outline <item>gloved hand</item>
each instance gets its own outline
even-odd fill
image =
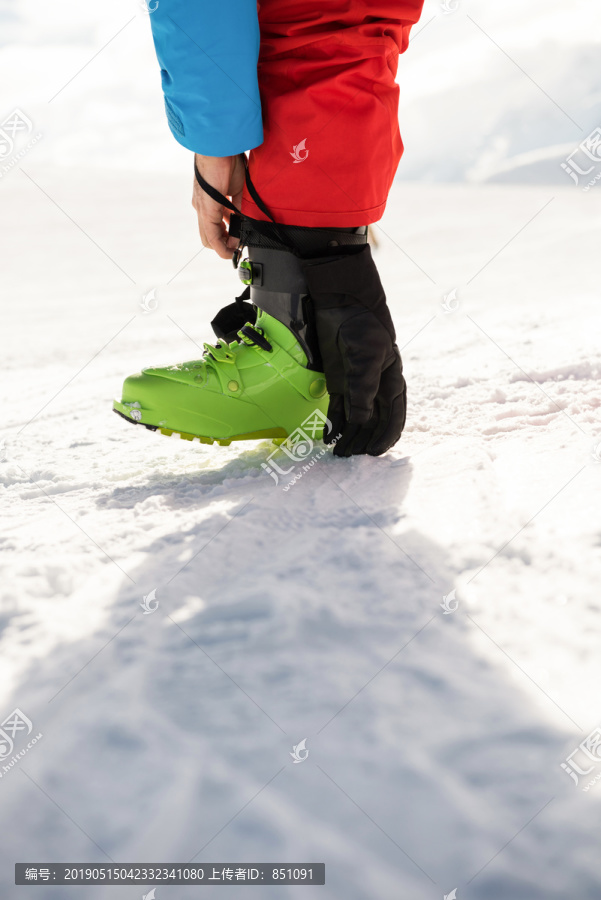
[[[370,247],[366,244],[350,255],[304,260],[303,269],[308,288],[330,401],[328,416],[333,425],[330,433],[324,436],[324,443],[336,442],[333,454],[346,457],[356,454],[381,455],[400,439],[406,416],[406,387],[399,350],[395,342],[395,331],[377,269],[372,259]]]

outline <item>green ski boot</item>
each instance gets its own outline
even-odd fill
[[[185,439],[199,438],[200,442],[228,445],[231,441],[270,438],[285,438],[317,409],[326,414],[328,402],[324,375],[307,368],[307,359],[298,341],[286,326],[261,311],[254,325],[247,324],[238,332],[239,340],[230,342],[220,339],[216,345],[205,344],[205,353],[202,359],[163,368],[147,368],[125,380],[121,401],[114,401],[114,410],[130,421],[144,425],[167,435],[177,432]]]
[[[330,252],[341,243],[366,243],[365,229],[315,229],[277,225],[277,236],[266,237],[264,223],[256,223],[260,231],[254,231],[252,219],[236,223],[242,245],[248,248],[249,258],[238,265],[239,276],[248,287],[237,301],[221,310],[212,323],[218,339],[218,344],[204,344],[205,352],[201,359],[161,368],[147,368],[125,380],[121,400],[114,400],[113,410],[130,422],[167,435],[178,433],[183,439],[228,445],[233,441],[265,439],[285,439],[302,424],[317,416],[317,432],[320,437],[326,420],[329,398],[311,318],[311,307],[298,256],[282,244],[282,237],[295,247],[300,242],[309,253]]]

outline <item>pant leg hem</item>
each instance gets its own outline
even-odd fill
[[[331,211],[290,210],[271,206],[270,211],[278,223],[285,225],[295,225],[307,227],[332,227],[336,228],[357,227],[374,223],[380,220],[385,211],[386,203],[385,201],[377,206],[362,210],[346,211],[341,212]],[[262,220],[267,219],[252,200],[243,197],[242,206],[242,212],[252,218]]]

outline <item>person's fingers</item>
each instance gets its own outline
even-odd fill
[[[227,259],[231,258],[231,251],[228,247],[228,238],[225,226],[220,212],[223,208],[212,202],[210,206],[201,201],[199,204],[193,203],[197,213],[200,238],[204,247],[214,250],[221,257]]]
[[[222,258],[229,258],[231,254],[226,245],[227,234],[223,220],[223,208],[210,199],[206,202],[203,198],[200,198],[193,204],[197,212],[199,229],[202,245],[213,250]]]
[[[240,239],[229,236],[230,219],[232,214],[231,212],[226,210],[224,214],[227,224],[228,235],[226,239],[226,246],[229,250],[230,254],[238,248]],[[242,195],[242,190],[232,196],[232,203],[239,211],[241,207]]]
[[[221,208],[213,205],[216,208],[203,210],[202,217],[207,242],[207,246],[214,250],[220,257],[228,259],[231,255],[226,246],[226,232],[222,217]]]
[[[224,217],[226,225],[226,233],[225,244],[230,254],[238,249],[240,243],[240,239],[236,237],[230,236],[231,218],[233,214],[232,212],[226,209],[224,212]]]
[[[214,201],[203,191],[198,182],[194,180],[192,203],[197,213],[202,246],[215,250],[223,259],[229,259],[239,243],[237,239],[229,237],[230,211]],[[231,197],[234,205],[239,206],[244,185],[246,160],[243,154],[233,157],[208,157],[195,154],[195,162],[203,177],[217,190],[226,196]]]
[[[231,254],[226,245],[227,234],[223,220],[224,209],[204,192],[196,180],[193,183],[192,204],[197,214],[200,238],[204,247],[215,250],[220,257],[228,259]],[[214,159],[208,166],[217,165],[219,170],[216,174],[207,170],[203,173],[210,183],[215,183],[218,190],[223,177],[223,170],[228,168],[229,164],[225,159]],[[196,159],[199,170],[206,168],[198,155]]]

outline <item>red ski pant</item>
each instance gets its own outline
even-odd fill
[[[398,124],[398,87],[395,81],[399,53],[407,49],[411,26],[419,19],[424,0],[262,0],[258,3],[261,40],[258,74],[263,109],[264,143],[250,153],[250,175],[261,199],[279,223],[328,227],[355,227],[380,220],[403,149]],[[244,190],[242,212],[259,220],[265,217]]]

